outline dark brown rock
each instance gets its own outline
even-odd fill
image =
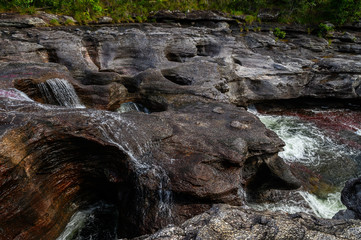
[[[207,209],[213,203],[243,204],[245,191],[252,191],[254,186],[261,186],[265,190],[274,187],[290,189],[298,186],[287,167],[277,168],[277,154],[283,144],[274,133],[266,129],[256,117],[242,109],[229,105],[216,103],[208,104],[201,103],[180,107],[175,111],[168,111],[152,114],[132,113],[122,114],[91,110],[70,109],[46,106],[30,101],[11,99],[4,92],[1,96],[1,146],[0,150],[1,170],[1,217],[2,235],[12,238],[39,239],[53,239],[58,235],[73,213],[78,209],[100,199],[117,203],[120,208],[119,227],[119,236],[133,236],[154,231],[170,223],[179,223]],[[254,162],[262,166],[262,173],[280,177],[266,180],[266,185],[259,181],[254,184],[258,172],[257,167],[253,168],[253,172],[241,173],[248,163],[254,166]],[[233,120],[250,126],[246,129],[231,128],[230,124]],[[212,111],[216,108],[222,108],[225,113],[219,114]],[[277,184],[272,187],[272,181]]]

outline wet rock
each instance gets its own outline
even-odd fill
[[[345,187],[343,189],[341,193],[341,200],[343,204],[347,207],[347,210],[342,210],[337,213],[334,217],[334,219],[361,219],[361,179],[359,178],[353,178],[355,179],[351,179],[345,183]]]
[[[2,235],[12,238],[41,239],[53,239],[60,233],[72,214],[77,210],[103,199],[119,207],[119,236],[130,237],[155,231],[171,223],[180,223],[187,219],[208,209],[212,203],[227,203],[241,206],[244,201],[244,191],[253,191],[253,187],[260,186],[264,189],[271,187],[277,187],[289,189],[298,187],[287,167],[277,168],[277,153],[284,143],[273,133],[266,129],[256,117],[244,110],[231,105],[215,103],[199,103],[188,106],[179,106],[176,110],[147,114],[134,112],[122,114],[86,109],[71,109],[47,106],[8,94],[1,93],[1,106],[0,158],[2,165],[0,180],[2,211],[1,219]],[[252,172],[242,173],[243,168],[255,161],[262,165],[262,172],[258,167],[254,167]],[[249,125],[248,129],[234,129],[229,126],[230,120]],[[267,184],[256,176],[274,176],[266,180]],[[223,114],[212,112],[216,107],[224,110]]]
[[[241,33],[237,24],[223,15],[208,12],[174,13],[163,12],[154,17],[160,21],[172,21],[177,23],[153,23],[116,26],[104,25],[69,28],[20,28],[32,26],[24,20],[8,22],[9,16],[1,15],[0,44],[0,162],[0,215],[1,237],[29,239],[55,239],[74,212],[103,198],[120,207],[118,237],[131,237],[156,231],[170,223],[180,224],[187,219],[208,210],[215,202],[242,206],[246,196],[261,202],[267,197],[265,193],[274,189],[294,189],[300,185],[278,154],[284,144],[275,133],[266,129],[259,119],[239,106],[275,99],[289,99],[305,97],[322,98],[360,98],[361,92],[359,56],[341,52],[342,44],[347,44],[356,51],[358,43],[339,42],[332,47],[325,39],[290,30],[285,40],[277,40],[270,31]],[[311,231],[303,222],[322,227],[324,222],[307,217],[288,216],[266,213],[264,217],[237,208],[225,207],[224,216],[231,212],[246,219],[247,232],[241,231],[235,220],[223,225],[222,221],[206,218],[217,213],[215,209],[199,217],[209,223],[219,238],[267,235],[282,238],[303,237],[311,239],[318,237],[343,236],[352,238],[358,234],[358,227],[351,230],[343,224],[344,230],[332,230],[335,222],[328,222],[327,234],[321,227]],[[133,112],[121,114],[89,109],[70,109],[41,104],[47,102],[40,96],[36,85],[53,78],[60,78],[70,82],[86,107],[114,111],[124,102],[135,102],[147,107],[153,114]],[[209,228],[189,227],[191,234],[181,226],[166,229],[154,236],[196,236],[207,239],[211,237]],[[32,102],[11,87],[20,90],[39,103]],[[273,222],[274,218],[287,219],[283,226]],[[361,37],[358,32],[350,32],[357,38]],[[274,25],[266,25],[261,29],[268,29]],[[303,219],[296,223],[289,219]],[[256,232],[250,233],[251,224]],[[296,233],[291,227],[296,226]]]
[[[227,205],[215,205],[208,211],[186,221],[182,224],[178,226],[170,226],[152,235],[145,236],[135,239],[139,240],[168,239],[266,239],[355,239],[359,239],[361,235],[361,226],[359,221],[326,220],[317,218],[309,215],[300,213],[287,215],[280,213],[265,212],[260,212]]]

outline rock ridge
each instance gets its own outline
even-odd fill
[[[232,220],[223,224],[224,216],[253,220],[258,236],[270,234],[270,238],[290,237],[292,233],[299,237],[321,237],[357,239],[359,225],[355,221],[344,222],[332,233],[335,222],[318,220],[310,216],[295,217],[269,213],[263,218],[249,210],[227,205],[242,206],[248,197],[261,198],[262,192],[274,189],[288,190],[298,188],[301,184],[292,174],[288,166],[278,155],[284,144],[275,133],[265,128],[258,118],[243,108],[251,104],[264,101],[307,98],[316,99],[361,99],[361,69],[359,51],[361,36],[358,31],[348,30],[347,34],[335,33],[331,42],[287,26],[286,40],[277,39],[270,30],[274,25],[263,24],[247,31],[225,16],[211,14],[207,17],[181,13],[172,17],[175,22],[87,26],[55,27],[29,27],[29,19],[23,17],[21,21],[10,21],[8,17],[0,17],[0,224],[0,237],[6,239],[56,239],[73,213],[101,199],[119,205],[118,236],[130,238],[154,232],[172,223],[181,227],[169,227],[147,238],[184,239],[197,236],[205,239],[216,236],[230,238],[244,236],[249,233],[251,226],[244,230]],[[39,89],[39,84],[45,83],[50,79],[61,79],[72,85],[86,109],[68,108],[52,105]],[[131,112],[121,114],[117,112],[122,103],[134,102],[148,108],[151,113]],[[295,233],[288,228],[287,224],[296,225],[299,231]],[[189,233],[187,224],[200,224]],[[310,226],[316,222],[324,226],[316,230]],[[205,213],[214,204],[222,204]],[[170,18],[165,11],[163,18]]]

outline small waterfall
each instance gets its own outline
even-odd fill
[[[118,212],[116,206],[102,202],[99,202],[87,208],[88,209],[81,210],[75,213],[71,218],[65,229],[62,233],[56,240],[77,240],[100,239],[117,239],[117,222]]]
[[[172,205],[172,196],[169,178],[164,169],[152,162],[152,147],[150,138],[145,133],[141,132],[133,122],[128,120],[126,115],[116,114],[111,112],[97,111],[88,111],[84,114],[90,114],[89,117],[90,121],[95,121],[93,124],[100,127],[99,128],[104,140],[112,144],[129,156],[130,164],[131,168],[134,172],[136,192],[137,192],[137,208],[134,213],[138,217],[144,221],[147,216],[149,208],[156,210],[155,221],[161,221],[167,224],[171,223]],[[156,192],[145,188],[144,183],[150,176],[157,186]]]
[[[48,103],[72,108],[85,108],[85,107],[81,102],[76,93],[73,86],[66,80],[64,79],[55,78],[51,79],[48,79],[46,82],[40,83],[37,85],[41,93],[46,99]]]
[[[158,212],[160,217],[164,217],[168,219],[170,219],[172,215],[172,192],[169,188],[170,183],[169,182],[169,178],[165,175],[163,175],[159,183],[158,194],[159,198],[158,207],[159,211]]]

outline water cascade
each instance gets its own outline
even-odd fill
[[[107,213],[109,208],[117,208],[118,206],[111,204],[98,203],[75,213],[64,231],[58,239],[59,240],[89,239],[93,236],[98,236],[98,231],[103,231],[110,236],[114,235],[113,228],[106,227],[102,229],[95,223],[108,219],[115,228],[115,237],[117,232],[133,235],[128,225],[122,223],[122,221],[128,221],[127,214],[132,214],[139,224],[144,222],[145,218],[149,218],[149,209],[154,210],[155,214],[152,216],[155,222],[166,225],[171,223],[172,205],[172,195],[169,178],[164,170],[159,166],[152,163],[150,154],[152,146],[148,136],[141,132],[133,122],[128,120],[125,116],[111,112],[97,111],[85,111],[81,114],[89,114],[91,121],[96,121],[92,124],[99,126],[98,130],[100,131],[103,139],[107,142],[115,146],[129,157],[129,167],[132,171],[126,184],[135,188],[131,190],[132,194],[123,196],[122,192],[118,193],[119,203],[126,202],[130,205],[121,206],[122,211],[115,217],[111,214]],[[155,190],[147,188],[145,183],[150,175],[157,185]],[[89,233],[89,229],[95,229],[94,232]],[[85,237],[76,238],[80,234]],[[112,173],[107,174],[112,178]],[[99,214],[105,211],[105,215]],[[117,220],[120,224],[116,226]],[[118,125],[118,129],[113,127]],[[115,239],[113,238],[103,238],[106,239]],[[102,239],[96,237],[93,239]]]
[[[361,152],[359,130],[361,123],[357,123],[353,122],[348,125],[346,120],[338,121],[332,118],[332,126],[327,127],[324,119],[329,119],[342,110],[334,110],[322,111],[322,119],[317,123],[317,118],[321,112],[317,110],[312,110],[304,115],[294,113],[270,114],[262,114],[256,111],[254,107],[248,110],[257,115],[266,126],[277,133],[278,135],[285,143],[284,151],[279,154],[290,166],[295,175],[300,179],[303,184],[303,190],[298,192],[308,204],[316,216],[327,218],[331,218],[338,211],[345,208],[340,200],[340,192],[344,185],[345,181],[361,174],[360,161]],[[265,204],[262,206],[252,206],[258,209],[266,209],[281,210],[292,213],[299,211],[308,212],[310,211],[302,207],[300,203],[290,201],[284,206],[276,204]],[[353,116],[346,109],[342,115],[350,114],[350,119],[357,119],[357,116]],[[334,126],[336,123],[341,124],[344,129],[339,129]]]
[[[38,84],[38,87],[41,93],[45,98],[48,103],[51,104],[74,108],[85,108],[85,107],[81,102],[75,91],[73,86],[66,80],[65,79],[53,78],[54,79],[49,79],[45,82],[41,83]]]
[[[76,240],[99,239],[116,239],[117,219],[118,215],[118,211],[116,206],[102,202],[99,202],[86,209],[79,211],[73,215],[62,234],[56,240]]]

